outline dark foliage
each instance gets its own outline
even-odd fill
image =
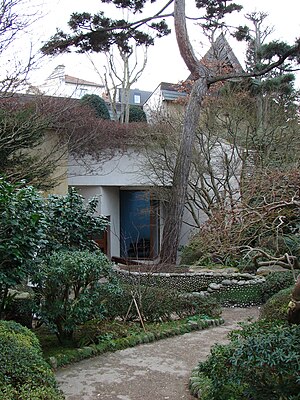
[[[190,315],[200,314],[216,317],[220,315],[220,307],[218,302],[214,299],[210,297],[206,298],[187,296],[175,290],[165,290],[161,288],[155,288],[147,286],[122,286],[122,291],[116,294],[103,293],[106,309],[107,307],[107,318],[113,319],[117,317],[124,319],[126,315],[129,320],[136,320],[139,318],[137,310],[133,303],[128,314],[128,311],[133,299],[133,293],[139,309],[145,321],[153,322],[163,320],[165,321],[170,320],[176,315],[182,317]]]
[[[264,300],[265,301],[280,291],[287,288],[291,287],[294,283],[294,279],[292,271],[284,271],[280,272],[275,272],[271,273],[266,276],[266,281],[263,288]]]
[[[147,122],[146,114],[145,113],[141,107],[133,105],[130,105],[129,112],[129,122]]]
[[[274,323],[259,322],[244,326],[242,330],[238,330],[231,335],[231,342],[227,345],[217,345],[212,348],[210,357],[204,362],[199,364],[199,372],[210,380],[210,391],[208,396],[201,399],[206,400],[210,399],[219,400],[229,399],[242,400],[258,399],[263,400],[298,399],[300,387],[299,370],[300,326],[291,326]]]
[[[97,117],[104,119],[110,120],[110,115],[107,106],[105,102],[100,96],[92,94],[91,95],[85,94],[81,99],[82,104],[90,106],[95,110]]]
[[[149,18],[145,21],[129,22],[123,19],[112,19],[105,16],[103,11],[93,15],[89,13],[86,12],[82,13],[73,13],[70,18],[68,24],[73,34],[67,34],[59,29],[41,49],[44,54],[51,55],[70,51],[70,48],[76,49],[76,51],[80,53],[88,51],[99,52],[107,52],[113,44],[117,44],[124,52],[130,52],[130,46],[129,42],[132,38],[137,45],[154,45],[154,37],[160,37],[171,33],[167,25],[164,20],[148,25],[153,31],[153,35],[146,33],[138,28],[148,22],[153,18]],[[130,1],[126,0],[113,3],[122,8],[130,8],[134,11],[140,11],[143,7],[145,1]],[[108,0],[105,2],[112,2]]]
[[[26,328],[12,321],[0,321],[0,398],[8,400],[28,400],[32,399],[41,400],[62,400],[64,397],[59,393],[54,376],[49,366],[43,358],[41,349],[38,340],[35,335]]]
[[[47,224],[47,252],[54,250],[58,250],[62,249],[67,250],[73,249],[82,250],[94,250],[98,248],[95,241],[93,240],[93,236],[100,237],[102,233],[106,228],[108,223],[105,217],[96,214],[98,201],[96,198],[91,199],[86,203],[83,197],[74,188],[70,188],[68,194],[63,196],[59,195],[49,195],[47,199],[45,208]]]
[[[262,307],[260,313],[260,318],[269,321],[278,321],[278,320],[287,322],[288,318],[288,306],[290,302],[291,298],[292,287],[291,287],[281,290],[268,299],[266,303]]]
[[[62,251],[58,252],[54,252],[43,260],[32,279],[36,285],[35,289],[37,300],[39,300],[37,311],[42,321],[46,323],[57,335],[60,341],[67,339],[71,339],[76,326],[89,320],[95,318],[101,319],[104,316],[105,308],[104,302],[99,301],[99,294],[105,291],[109,293],[118,290],[118,286],[113,278],[111,265],[106,256],[99,251],[90,252],[88,251]]]

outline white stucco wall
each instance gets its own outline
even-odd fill
[[[101,211],[103,215],[110,217],[110,226],[109,233],[110,231],[109,240],[110,256],[114,256],[119,257],[120,255],[120,206],[119,187],[102,187],[102,194]]]
[[[112,158],[105,161],[95,162],[91,160],[85,159],[84,162],[73,160],[75,159],[70,157],[68,171],[68,179],[69,185],[80,186],[129,186],[133,187],[140,186],[148,186],[152,184],[147,178],[141,169],[143,155],[133,151],[127,151],[129,152],[120,153]]]

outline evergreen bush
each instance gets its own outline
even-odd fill
[[[112,294],[104,293],[105,300],[105,306],[107,310],[107,317],[113,319],[117,317],[124,319],[127,314],[130,305],[132,301],[132,293],[134,295],[140,311],[145,321],[151,322],[164,320],[168,322],[175,314],[179,317],[183,317],[188,315],[203,314],[213,317],[220,316],[221,310],[218,301],[212,297],[188,296],[175,290],[165,289],[139,285],[124,285],[121,292]],[[139,318],[135,305],[133,304],[127,317],[132,320]]]
[[[141,107],[134,105],[130,105],[129,112],[129,122],[147,122],[146,114],[145,113]]]
[[[20,400],[60,400],[64,398],[57,389],[56,382],[52,371],[49,366],[43,358],[41,349],[37,337],[28,329],[13,321],[0,321],[0,398],[7,400],[9,399]]]
[[[264,301],[266,301],[275,294],[284,289],[291,287],[294,283],[294,278],[292,272],[293,271],[282,271],[278,272],[274,272],[269,274],[265,277],[266,280],[263,286],[263,295]]]
[[[100,96],[93,94],[85,94],[81,99],[81,103],[85,105],[87,105],[91,107],[95,110],[97,117],[108,120],[110,119],[110,115],[107,106],[105,102]]]
[[[46,257],[40,265],[39,271],[34,276],[33,281],[36,285],[35,289],[36,295],[40,302],[40,307],[37,311],[40,317],[57,335],[60,340],[71,340],[76,326],[94,318],[101,318],[104,316],[105,308],[103,299],[100,300],[99,295],[105,287],[107,293],[119,290],[113,275],[111,264],[105,255],[100,251],[91,252],[89,251],[77,251],[61,251],[53,252],[50,256]]]
[[[291,288],[284,289],[275,294],[270,298],[266,302],[261,309],[260,314],[260,319],[264,319],[268,321],[277,321],[275,320],[287,321],[288,315],[288,305],[291,299],[291,294],[293,286],[289,287]]]
[[[231,342],[226,345],[216,345],[212,348],[210,356],[206,361],[199,364],[198,374],[207,378],[210,386],[208,397],[201,397],[202,400],[212,399],[217,400],[251,400],[255,399],[264,400],[294,400],[299,399],[300,385],[299,363],[300,353],[300,326],[296,325],[290,326],[286,324],[260,321],[255,323],[243,326],[243,330],[237,330],[230,335]]]

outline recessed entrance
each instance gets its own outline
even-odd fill
[[[121,237],[121,257],[138,259],[153,258],[158,255],[159,245],[159,224],[158,201],[153,199],[149,191],[120,190],[120,205]]]

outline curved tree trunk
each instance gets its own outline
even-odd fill
[[[180,147],[177,155],[172,184],[171,193],[171,200],[167,206],[163,232],[162,243],[160,255],[160,262],[172,264],[176,263],[184,210],[187,194],[189,176],[191,165],[192,153],[196,132],[198,126],[202,101],[208,90],[207,74],[207,70],[197,59],[190,43],[186,27],[185,10],[185,0],[175,0],[174,5],[174,16],[176,35],[177,41],[181,55],[193,76],[198,78],[194,84],[189,99],[185,114],[184,122]]]
[[[193,145],[199,121],[201,104],[203,99],[207,92],[207,82],[205,78],[200,78],[194,83],[190,96],[185,115],[184,123],[181,142],[176,161],[173,177],[170,200],[167,206],[166,215],[163,232],[162,245],[160,255],[160,259],[161,263],[176,263],[177,257],[177,250],[179,245],[180,235],[187,193],[188,183],[192,157]]]

